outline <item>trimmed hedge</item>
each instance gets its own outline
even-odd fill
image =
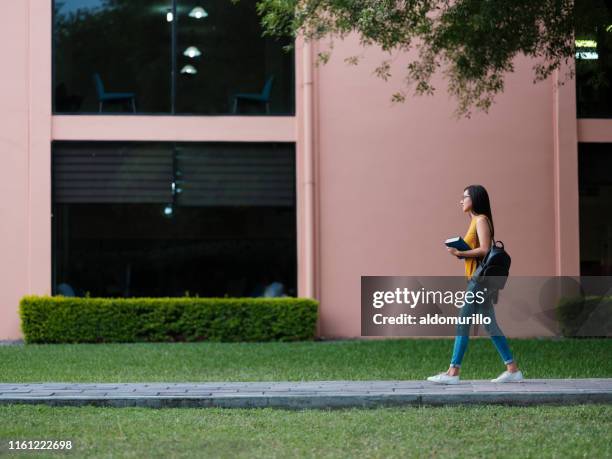
[[[290,341],[314,339],[318,314],[318,301],[307,298],[281,297],[271,298],[212,298],[190,297],[140,298],[112,298],[45,296],[28,295],[21,299],[19,309],[22,329],[26,343],[69,343],[215,341],[219,342],[254,341]]]
[[[560,327],[561,334],[566,337],[601,337],[612,336],[612,296],[576,296],[561,298],[557,305],[556,314]]]

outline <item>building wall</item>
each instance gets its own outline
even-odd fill
[[[3,67],[11,72],[5,72],[0,91],[0,189],[3,198],[0,202],[0,254],[0,277],[2,284],[0,291],[0,338],[16,338],[18,334],[18,322],[16,310],[20,295],[29,290],[29,243],[28,239],[29,225],[28,203],[29,199],[28,181],[29,167],[29,136],[28,132],[29,118],[29,48],[27,38],[28,2],[12,2],[6,6],[6,15],[0,19],[0,39],[2,56],[5,63],[12,63]]]
[[[460,212],[459,201],[464,185],[481,182],[491,193],[496,233],[513,254],[513,275],[578,274],[578,238],[576,140],[603,141],[609,134],[609,122],[594,120],[576,122],[573,83],[556,92],[553,78],[533,86],[530,60],[516,59],[516,72],[508,76],[505,93],[498,98],[489,115],[477,114],[469,120],[453,120],[454,101],[448,98],[441,79],[435,97],[410,98],[403,104],[392,106],[390,96],[400,86],[406,55],[394,60],[394,76],[387,83],[371,75],[374,68],[386,55],[374,49],[365,49],[363,61],[356,67],[344,65],[343,58],[361,51],[355,36],[336,44],[329,63],[314,68],[312,58],[323,46],[298,44],[296,55],[296,117],[186,116],[51,116],[51,2],[30,0],[7,3],[0,19],[0,50],[7,68],[0,91],[0,186],[4,198],[0,204],[1,234],[0,340],[19,338],[18,301],[25,294],[48,294],[51,290],[51,215],[50,144],[52,140],[296,141],[298,246],[298,295],[316,297],[321,303],[319,334],[324,337],[358,337],[360,333],[359,313],[360,275],[462,275],[462,263],[449,256],[440,242],[451,235],[464,234],[469,220]]]
[[[52,67],[51,62],[51,30],[52,18],[51,1],[27,0],[7,4],[0,19],[0,53],[7,64],[0,92],[0,157],[1,189],[5,199],[0,203],[1,229],[0,239],[2,288],[0,292],[0,339],[21,339],[18,311],[19,300],[25,294],[51,294],[51,141],[58,140],[237,141],[253,142],[264,141],[295,142],[297,146],[296,164],[303,164],[301,144],[297,139],[301,117],[278,116],[268,117],[244,116],[111,116],[51,116]],[[302,167],[298,166],[297,178],[298,256],[304,258],[304,226],[311,223],[303,218]],[[302,296],[310,292],[304,286],[305,272],[302,263],[298,268],[298,290]],[[297,95],[296,104],[301,103],[301,94]],[[296,83],[298,87],[303,83],[298,76]],[[296,72],[302,68],[298,58]]]
[[[1,53],[5,64],[5,70],[0,89],[0,151],[1,191],[4,198],[0,206],[1,223],[0,248],[3,255],[0,270],[2,285],[0,296],[0,339],[12,339],[20,336],[17,311],[19,298],[29,292],[43,293],[49,291],[51,270],[50,241],[50,166],[49,143],[51,127],[50,107],[51,81],[50,43],[51,29],[50,5],[45,8],[37,8],[42,2],[24,1],[5,4],[5,13],[0,20]]]
[[[448,237],[465,234],[470,221],[459,206],[464,187],[470,184],[482,184],[490,193],[497,239],[503,240],[512,257],[512,275],[579,275],[575,97],[572,83],[556,92],[553,77],[536,85],[532,84],[532,61],[522,56],[515,60],[515,73],[507,76],[505,93],[499,96],[488,115],[480,113],[469,119],[455,120],[452,115],[456,102],[446,94],[444,82],[438,77],[433,83],[438,90],[435,96],[409,97],[404,104],[390,104],[391,94],[401,87],[408,56],[398,56],[392,68],[392,78],[385,82],[371,74],[386,56],[376,49],[365,49],[361,63],[356,67],[344,64],[343,59],[360,51],[357,38],[353,36],[335,44],[330,61],[318,69],[317,88],[318,115],[317,128],[318,188],[320,212],[320,244],[318,248],[322,312],[320,335],[326,337],[360,337],[360,277],[364,275],[424,276],[429,275],[464,275],[464,264],[447,253],[442,241]]]

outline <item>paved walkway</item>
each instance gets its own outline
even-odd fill
[[[309,408],[333,408],[413,405],[497,404],[520,405],[592,403],[612,403],[612,378],[606,379],[533,379],[518,383],[498,384],[483,380],[466,380],[457,385],[440,385],[426,381],[328,381],[166,383],[32,383],[26,384],[0,383],[0,404],[17,403],[78,406],[87,405],[125,407],[129,406],[166,407],[226,407],[241,408],[270,407],[296,409]]]

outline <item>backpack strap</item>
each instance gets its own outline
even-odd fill
[[[494,245],[495,245],[496,242],[494,238],[493,237],[493,231],[489,218],[484,214],[483,214],[488,224],[489,228],[491,232],[492,247]]]
[[[481,258],[483,259],[478,259],[478,265],[482,264],[482,263],[489,253],[492,247],[494,247],[496,243],[495,239],[493,237],[493,230],[490,222],[488,216],[487,216],[484,214],[483,214],[488,224],[489,228],[491,232],[491,239],[492,241],[491,246],[488,251],[486,255]]]

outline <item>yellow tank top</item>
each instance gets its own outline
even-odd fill
[[[465,242],[473,249],[480,247],[476,226],[477,220],[477,216],[473,216],[470,223],[469,227],[464,237]],[[478,265],[479,258],[473,257],[465,257],[465,274],[467,279],[469,280],[476,269]],[[484,218],[488,218],[485,215]]]

